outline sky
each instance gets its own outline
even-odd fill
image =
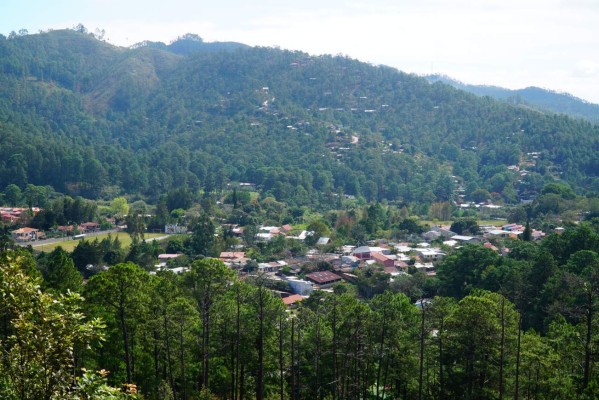
[[[536,86],[570,94],[599,104],[599,0],[286,0],[162,0],[0,0],[0,33],[4,34],[25,29],[30,33],[55,29],[72,28],[81,22],[91,33],[101,28],[106,32],[105,39],[114,45],[129,46],[145,40],[169,42],[186,33],[196,33],[207,42],[234,41],[256,46],[277,46],[284,49],[299,50],[312,54],[340,54],[376,65],[387,65],[406,72],[420,74],[441,73],[466,83],[493,85],[514,89]]]

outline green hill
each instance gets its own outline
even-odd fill
[[[170,45],[146,42],[129,49],[112,46],[82,32],[65,30],[0,39],[0,189],[12,184],[49,185],[62,192],[95,198],[110,197],[120,193],[138,194],[151,200],[175,187],[218,191],[235,182],[254,182],[262,193],[296,205],[329,206],[342,194],[401,203],[444,201],[453,197],[457,182],[469,193],[479,188],[500,193],[507,202],[536,193],[547,180],[563,179],[580,192],[599,192],[599,128],[589,123],[562,116],[550,115],[477,96],[389,68],[371,65],[344,57],[312,56],[302,52],[205,42],[191,34]],[[511,165],[519,165],[527,174],[507,169]]]

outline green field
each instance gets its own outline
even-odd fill
[[[49,252],[53,251],[56,247],[61,246],[65,251],[72,252],[75,247],[76,247],[80,240],[78,240],[69,239],[64,241],[48,244],[32,244],[32,247],[36,250],[44,252]],[[110,235],[113,237],[117,236],[122,244],[123,248],[128,248],[132,242],[131,237],[125,232],[110,233]],[[93,240],[97,239],[100,241],[105,238],[109,235],[109,233],[86,237],[82,240]],[[145,239],[148,240],[159,237],[165,236],[165,233],[145,233]]]

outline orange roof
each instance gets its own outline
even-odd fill
[[[289,305],[293,304],[297,302],[303,301],[303,297],[301,295],[295,294],[284,298],[282,298],[282,300],[285,305]]]
[[[227,259],[244,258],[245,258],[245,252],[221,252],[219,258]]]
[[[37,232],[40,230],[33,228],[26,227],[18,229],[14,231],[12,232],[16,234],[25,233]]]

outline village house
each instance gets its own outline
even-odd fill
[[[415,251],[423,262],[435,262],[441,260],[447,255],[438,248],[416,248]]]
[[[436,275],[436,271],[434,266],[432,263],[428,262],[429,263],[415,263],[414,266],[419,272],[422,272],[429,276],[434,276]]]
[[[295,278],[289,278],[288,276],[287,281],[288,283],[294,293],[304,296],[307,296],[314,290],[313,283],[309,281]]]
[[[477,237],[460,235],[456,235],[451,237],[451,240],[454,240],[464,244],[469,244],[482,243],[482,242],[481,238]]]
[[[360,246],[360,247],[354,249],[352,253],[352,255],[356,257],[361,260],[371,260],[372,258],[372,254],[377,253],[389,253],[389,250],[385,248],[379,247],[364,246]]]
[[[168,254],[164,253],[166,254],[159,254],[158,257],[158,264],[155,266],[158,268],[165,268],[167,265],[168,261],[179,257],[183,255],[181,254]]]
[[[330,287],[333,284],[338,282],[342,280],[342,278],[336,274],[332,272],[328,271],[317,271],[319,272],[314,272],[306,275],[306,278],[320,286],[322,288]]]
[[[167,234],[185,234],[188,232],[188,228],[185,226],[180,225],[176,224],[168,224],[166,225],[165,226],[165,231],[163,231]]]
[[[371,257],[375,262],[384,266],[385,267],[390,267],[394,268],[395,262],[395,257],[390,255],[385,255],[381,253],[371,253]]]
[[[96,222],[86,222],[79,225],[79,230],[83,233],[91,233],[100,231],[100,224]]]
[[[220,260],[226,263],[228,262],[232,262],[247,261],[246,254],[245,252],[238,252],[222,251],[219,256],[219,260]]]
[[[258,266],[258,271],[261,273],[270,273],[277,272],[279,271],[281,267],[285,266],[288,264],[286,262],[281,260],[282,261],[278,261],[266,263],[259,263]]]
[[[11,232],[12,238],[17,242],[26,242],[38,240],[43,234],[37,229],[28,227],[24,227]]]
[[[283,303],[288,307],[292,307],[296,305],[296,303],[298,303],[304,300],[304,297],[298,294],[293,294],[282,298]]]

